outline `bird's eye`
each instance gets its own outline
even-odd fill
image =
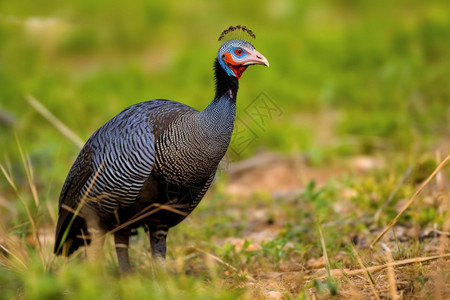
[[[239,48],[234,51],[236,55],[240,55],[239,56],[243,54],[243,50]]]

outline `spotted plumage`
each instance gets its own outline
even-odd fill
[[[101,245],[107,232],[114,233],[117,255],[122,272],[132,271],[128,253],[129,236],[134,233],[136,228],[143,226],[148,229],[154,257],[164,259],[166,251],[166,237],[169,229],[183,220],[198,204],[212,183],[218,164],[225,154],[231,138],[236,109],[236,97],[238,89],[238,80],[247,66],[255,64],[269,65],[267,61],[249,42],[241,40],[228,40],[220,47],[215,64],[216,94],[211,103],[202,111],[174,101],[158,99],[136,104],[127,108],[98,129],[89,139],[81,150],[68,175],[62,189],[59,201],[59,216],[56,232],[55,254],[69,255],[82,246],[89,244]]]

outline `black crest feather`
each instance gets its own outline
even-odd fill
[[[245,26],[238,25],[236,26],[231,26],[222,32],[218,40],[218,41],[222,41],[226,36],[228,41],[229,40],[235,38],[246,40],[247,39],[243,37],[249,37],[252,39],[256,39],[255,34],[250,29]],[[232,37],[230,37],[232,32],[236,34],[232,34]]]

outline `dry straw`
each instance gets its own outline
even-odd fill
[[[375,288],[375,281],[370,271],[364,264],[357,250],[352,243],[352,249],[357,259],[359,265],[361,266],[361,270],[363,269],[365,270],[364,274],[365,274],[367,278],[372,292],[375,299],[380,300],[380,298]]]
[[[391,222],[377,237],[371,244],[370,247],[373,248],[385,234],[388,231],[396,224],[398,220],[401,216],[409,207],[413,202],[418,195],[432,179],[448,162],[450,159],[450,155],[448,155],[439,165],[433,172],[422,184],[416,191],[403,208],[398,214]]]
[[[372,272],[376,272],[384,269],[390,267],[396,267],[410,264],[427,262],[433,260],[450,258],[450,252],[445,254],[427,257],[419,257],[401,260],[390,263],[353,270],[335,269],[331,270],[331,275],[336,277],[349,276],[357,275],[366,273],[367,271]],[[311,276],[306,279],[323,279],[328,277],[328,275],[325,275],[317,277]]]
[[[39,102],[36,98],[27,93],[26,98],[29,104],[45,118],[59,131],[70,140],[80,148],[82,148],[84,144],[83,140],[68,127],[63,123],[56,117],[43,105]]]

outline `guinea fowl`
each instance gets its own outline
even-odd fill
[[[69,172],[62,189],[59,201],[59,216],[56,231],[55,254],[68,256],[80,247],[89,244],[98,251],[103,244],[106,233],[113,233],[119,265],[122,272],[132,271],[128,253],[129,237],[136,232],[137,228],[143,226],[149,233],[153,258],[164,260],[166,253],[166,239],[169,229],[183,220],[198,204],[212,183],[217,167],[227,150],[231,138],[236,110],[236,99],[240,77],[248,66],[257,64],[269,66],[267,59],[257,51],[251,43],[241,38],[226,40],[219,49],[214,67],[216,88],[215,96],[211,103],[202,111],[171,100],[155,99],[130,106],[102,126],[91,136],[82,149]],[[234,32],[254,38],[253,33],[244,26],[232,26],[222,33],[220,40]]]

